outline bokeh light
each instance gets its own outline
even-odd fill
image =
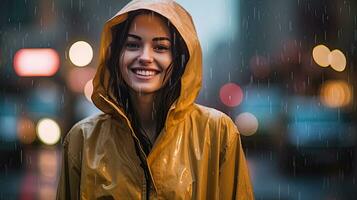
[[[67,84],[71,91],[78,93],[82,93],[86,84],[89,80],[93,79],[96,72],[95,68],[87,67],[85,68],[75,68],[71,69],[67,77]]]
[[[45,181],[50,182],[50,181],[55,179],[56,178],[58,169],[57,170],[58,164],[57,152],[54,150],[49,149],[47,150],[42,150],[39,152],[38,163],[38,167],[40,175],[40,178],[44,180]]]
[[[17,117],[14,115],[9,115],[1,116],[0,114],[0,141],[3,141],[12,142],[17,140],[16,130],[17,128]],[[1,114],[1,109],[0,112]]]
[[[19,119],[17,123],[17,134],[19,141],[25,144],[31,144],[36,138],[36,134],[35,125],[33,121],[27,118],[23,117]]]
[[[48,184],[41,184],[41,186],[39,188],[37,196],[38,200],[43,200],[56,199],[56,187],[52,186],[54,185]]]
[[[53,120],[48,118],[44,118],[39,121],[37,125],[37,134],[39,138],[44,144],[51,145],[55,144],[59,141],[61,133],[59,125]]]
[[[329,61],[330,64],[333,69],[339,72],[341,72],[345,69],[346,65],[346,58],[344,54],[340,50],[336,49],[332,51],[331,52],[328,57]]]
[[[38,48],[40,49],[21,49],[17,51],[14,57],[14,70],[18,76],[24,76],[28,77],[35,76],[52,76],[58,71],[60,62],[59,56],[57,52],[53,49],[43,48],[44,49]]]
[[[92,61],[93,55],[93,50],[92,48],[87,42],[83,41],[76,41],[70,48],[69,53],[69,57],[72,63],[77,66],[80,67],[86,66],[87,65]]]
[[[93,91],[93,85],[92,81],[94,80],[90,79],[92,80],[89,80],[86,84],[84,88],[84,92],[85,96],[88,101],[92,102],[91,98]]]
[[[247,112],[245,112],[238,115],[235,120],[235,123],[237,126],[239,133],[245,136],[250,136],[256,133],[258,129],[258,121],[256,117],[251,113]]]
[[[347,82],[340,80],[336,81],[326,81],[326,82],[322,84],[320,91],[320,99],[323,104],[328,107],[334,108],[343,107],[349,105],[352,101],[352,88]]]
[[[242,102],[243,98],[243,92],[240,86],[234,83],[228,83],[221,87],[220,92],[220,99],[224,105],[225,104],[226,106],[233,107],[237,106]]]
[[[330,51],[329,48],[324,45],[319,45],[315,47],[314,46],[313,53],[312,51],[314,61],[320,66],[323,67],[328,67],[330,65],[329,58]]]

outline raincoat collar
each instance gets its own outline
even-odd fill
[[[92,100],[97,107],[105,113],[119,115],[127,120],[122,108],[116,103],[115,99],[111,93],[109,88],[110,84],[109,82],[111,74],[105,65],[105,60],[108,47],[112,41],[111,28],[116,25],[123,22],[127,19],[128,12],[144,9],[153,11],[165,17],[173,24],[184,39],[190,55],[184,72],[181,79],[181,89],[179,98],[171,107],[168,115],[166,124],[178,122],[183,119],[183,118],[197,97],[201,87],[202,77],[202,52],[194,25],[191,16],[187,11],[174,1],[170,0],[134,0],[128,4],[113,17],[105,23],[104,28],[102,33],[99,60],[99,65],[95,76],[93,80],[93,89]]]

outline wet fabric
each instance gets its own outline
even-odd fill
[[[196,31],[190,15],[179,5],[173,1],[167,0],[138,0],[131,2],[105,24],[102,36],[100,54],[100,63],[93,81],[94,89],[92,99],[94,103],[104,113],[81,120],[71,129],[65,138],[64,143],[62,169],[56,199],[144,199],[148,196],[152,199],[237,199],[248,200],[254,198],[251,184],[238,130],[230,118],[222,112],[194,103],[202,84],[202,54]],[[125,21],[128,12],[142,9],[151,10],[167,18],[177,29],[186,43],[190,56],[181,81],[181,90],[179,98],[170,108],[165,125],[155,142],[147,157],[143,151],[138,139],[132,129],[130,122],[122,109],[115,100],[109,89],[109,72],[105,66],[106,50],[111,41],[111,27]],[[151,185],[148,191],[148,178]]]

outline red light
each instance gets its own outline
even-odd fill
[[[225,106],[233,107],[238,106],[242,101],[243,97],[243,93],[241,88],[237,84],[231,83],[226,83],[220,90],[220,98],[223,104],[227,105]]]
[[[67,77],[67,83],[69,86],[69,87],[73,92],[82,93],[84,89],[87,82],[93,78],[96,72],[96,69],[88,67],[84,67],[86,68],[73,68],[69,73]]]
[[[14,57],[14,67],[15,71],[18,76],[25,76],[29,77],[34,76],[52,76],[58,71],[60,62],[59,56],[57,52],[53,49],[48,49],[44,48],[42,49],[21,49],[17,51]]]

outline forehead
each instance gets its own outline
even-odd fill
[[[142,36],[155,37],[162,37],[164,36],[169,37],[169,30],[168,26],[167,21],[160,17],[155,14],[151,14],[149,13],[147,14],[143,14],[136,16],[133,20],[129,29],[129,33],[133,34],[133,33],[138,35],[139,36],[144,37]]]

